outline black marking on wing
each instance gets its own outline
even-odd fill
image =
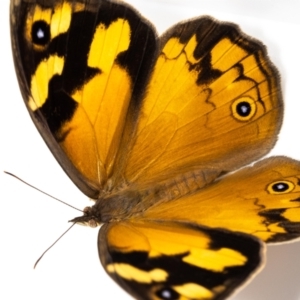
[[[267,242],[274,243],[287,241],[295,239],[300,237],[300,222],[293,222],[289,220],[282,215],[283,214],[289,209],[270,209],[259,212],[259,215],[265,218],[265,222],[267,225],[276,224],[280,227],[284,229],[286,231],[283,233],[275,233],[272,237],[267,240]],[[294,208],[289,208],[292,209]]]
[[[261,259],[261,243],[256,239],[249,235],[242,234],[219,230],[200,227],[202,231],[210,237],[211,241],[209,249],[214,250],[218,250],[224,248],[235,250],[247,258],[245,265],[228,267],[219,272],[199,267],[183,261],[184,257],[188,256],[190,252],[173,255],[163,255],[154,257],[150,257],[147,252],[139,251],[129,252],[115,251],[109,252],[105,239],[105,229],[107,225],[104,225],[99,233],[98,243],[99,249],[99,254],[101,261],[104,266],[114,263],[122,263],[130,265],[138,269],[148,272],[157,269],[164,270],[168,275],[166,281],[146,283],[125,279],[115,273],[108,273],[112,278],[126,290],[138,299],[148,300],[153,299],[152,293],[156,293],[156,297],[164,290],[168,294],[176,291],[171,286],[180,286],[186,284],[193,283],[202,286],[215,293],[214,299],[224,299],[233,292],[234,289],[247,279],[252,272],[260,265]],[[163,299],[180,299],[179,298],[160,298]]]

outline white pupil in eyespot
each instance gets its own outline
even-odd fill
[[[248,111],[248,107],[247,107],[244,105],[240,107],[241,110],[243,114],[246,114]]]
[[[286,187],[282,184],[278,184],[277,187],[278,190],[281,190],[285,188]]]
[[[44,31],[41,29],[39,29],[36,34],[38,39],[43,39],[45,36]]]
[[[163,298],[166,299],[171,299],[171,292],[167,290],[163,290],[162,293],[161,292]]]

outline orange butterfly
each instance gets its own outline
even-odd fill
[[[107,273],[136,299],[224,299],[249,278],[261,265],[264,242],[280,242],[298,238],[300,233],[300,186],[300,163],[287,157],[273,157],[238,171],[230,173],[262,157],[273,147],[280,128],[283,110],[278,73],[270,61],[262,44],[242,33],[236,25],[217,21],[209,17],[203,17],[175,25],[159,39],[153,27],[132,8],[124,3],[105,0],[81,1],[52,0],[47,1],[11,0],[11,23],[13,54],[21,91],[31,117],[55,157],[80,190],[96,202],[84,210],[84,215],[71,221],[92,226],[103,225],[99,231],[98,246],[100,259]]]

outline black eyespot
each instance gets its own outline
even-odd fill
[[[287,183],[283,182],[279,182],[272,185],[273,192],[274,191],[275,192],[284,192],[289,189],[289,185]]]
[[[239,98],[234,101],[231,106],[231,110],[233,115],[236,120],[243,121],[243,122],[251,120],[254,115],[255,115],[257,108],[256,102],[250,97],[246,96]]]
[[[162,288],[156,292],[156,294],[160,299],[165,300],[178,300],[180,297],[180,295],[175,291],[171,288]]]
[[[237,112],[239,116],[244,117],[246,117],[250,115],[251,113],[251,105],[247,102],[243,101],[243,102],[238,103],[236,107],[236,112]]]
[[[50,27],[46,22],[41,20],[42,21],[36,21],[33,25],[31,30],[31,34],[32,42],[37,45],[44,46],[48,44],[51,38]]]
[[[295,187],[295,184],[291,181],[283,180],[281,181],[277,181],[272,183],[268,185],[267,190],[270,194],[282,194],[291,192]]]

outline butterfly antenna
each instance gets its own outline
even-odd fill
[[[58,239],[50,246],[46,249],[43,253],[35,263],[34,266],[34,270],[39,262],[48,251],[63,237],[76,223],[73,223]]]
[[[6,171],[3,172],[13,177],[27,185],[36,190],[47,196],[52,198],[53,199],[62,203],[78,211],[83,212],[83,211],[63,201],[43,191],[28,183],[23,180],[15,175]]]

